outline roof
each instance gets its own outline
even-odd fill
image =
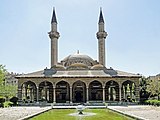
[[[64,58],[61,62],[61,64],[62,62],[64,66],[67,67],[71,65],[71,64],[80,63],[85,64],[87,66],[92,66],[97,63],[92,59],[92,58],[87,55],[83,54],[81,54],[78,52],[79,53],[72,54]]]
[[[116,70],[111,69],[107,69],[105,70],[63,70],[54,72],[54,74],[48,76],[44,75],[44,70],[39,71],[27,74],[22,74],[24,75],[17,76],[17,78],[32,78],[51,77],[55,78],[59,77],[57,78],[63,77],[61,78],[65,77],[63,78],[67,77],[71,78],[72,77],[81,77],[79,78],[86,77],[97,77],[95,78],[100,77],[141,77],[141,75],[135,74],[130,73]]]

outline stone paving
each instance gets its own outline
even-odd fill
[[[125,114],[128,114],[134,116],[139,116],[137,117],[142,118],[146,120],[160,120],[160,107],[148,106],[138,105],[140,106],[109,106],[108,108],[121,112]]]
[[[0,120],[22,120],[20,119],[30,115],[35,114],[40,112],[45,111],[51,108],[52,107],[11,107],[7,108],[0,108]]]

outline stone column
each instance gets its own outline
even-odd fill
[[[89,88],[87,86],[86,91],[86,102],[89,103],[89,97],[88,90]]]
[[[70,87],[70,103],[72,103],[72,87]]]
[[[130,97],[132,100],[132,85],[131,83],[130,90]]]
[[[37,85],[37,103],[39,100],[39,87]]]
[[[105,87],[103,87],[103,103],[105,103]]]
[[[25,87],[24,91],[25,101],[27,98],[27,86],[28,85],[24,84],[24,89]]]
[[[125,90],[125,99],[127,99],[127,86],[124,86]]]
[[[120,83],[119,88],[119,101],[121,101],[121,91],[122,87]]]
[[[20,85],[18,85],[18,97],[19,101],[22,101],[22,89]]]
[[[136,102],[139,102],[140,98],[139,87],[140,86],[136,86],[135,89]]]
[[[56,103],[56,89],[54,85],[53,88],[53,103]]]

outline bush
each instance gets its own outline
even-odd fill
[[[147,100],[144,102],[148,105],[160,106],[160,101],[158,100]]]
[[[3,103],[4,107],[9,107],[13,105],[13,102],[7,101]]]

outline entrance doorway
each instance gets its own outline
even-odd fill
[[[103,99],[103,91],[102,84],[98,81],[94,80],[96,81],[92,81],[89,85],[89,100],[94,101],[102,101]]]
[[[68,83],[64,81],[61,81],[57,83],[56,86],[56,102],[59,103],[67,103],[65,102],[69,101],[69,97],[70,93],[68,92],[70,92],[69,85]]]
[[[82,81],[78,81],[74,83],[73,86],[73,102],[76,103],[82,103],[86,102],[86,87],[85,83],[81,82]]]
[[[84,91],[77,91],[75,94],[75,98],[76,102],[83,102],[83,94],[82,96],[83,92]]]

